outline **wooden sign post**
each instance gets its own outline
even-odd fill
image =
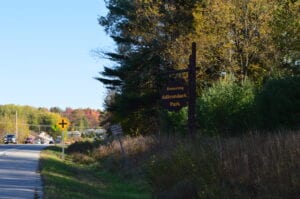
[[[194,41],[192,44],[192,52],[189,58],[189,64],[187,69],[178,70],[172,71],[166,74],[176,74],[186,72],[188,72],[188,92],[186,91],[185,86],[184,80],[178,78],[177,80],[173,81],[167,85],[167,87],[163,93],[162,98],[162,103],[164,107],[170,111],[179,111],[182,107],[186,106],[186,101],[188,101],[188,123],[189,133],[191,137],[195,135],[196,131],[196,44]]]
[[[188,74],[189,84],[189,95],[188,114],[188,120],[189,132],[191,136],[194,136],[196,132],[196,44],[194,41],[192,44],[192,54],[190,55],[189,62],[189,70]]]
[[[117,137],[119,141],[122,154],[124,159],[125,159],[125,155],[126,156],[122,141],[120,138],[120,135],[124,134],[123,133],[122,128],[120,124],[114,124],[116,125],[112,125],[111,124],[110,129],[113,135]]]

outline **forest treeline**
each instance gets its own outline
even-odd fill
[[[169,78],[177,76],[165,74],[170,71],[187,68],[191,51],[191,42],[197,42],[197,53],[196,64],[199,69],[197,73],[197,117],[199,129],[210,134],[234,134],[238,131],[260,128],[264,129],[286,127],[295,127],[299,124],[300,68],[299,64],[300,58],[300,2],[296,0],[245,0],[241,1],[231,0],[166,0],[162,1],[144,0],[107,0],[106,5],[108,9],[107,15],[99,18],[99,24],[104,27],[106,32],[117,44],[114,52],[100,52],[115,65],[104,68],[97,79],[106,85],[110,91],[105,102],[109,120],[113,123],[121,123],[126,132],[131,135],[144,134],[154,134],[160,132],[186,132],[186,124],[187,110],[183,109],[177,113],[171,113],[164,110],[161,105],[161,95]],[[176,75],[187,80],[187,74]]]
[[[69,130],[82,130],[90,128],[97,128],[99,125],[100,115],[101,115],[99,110],[89,109],[77,109],[67,108],[63,110],[57,107],[53,107],[49,109],[45,108],[37,108],[29,106],[24,106],[14,105],[0,105],[0,136],[2,137],[8,133],[16,133],[16,125],[18,132],[19,140],[22,140],[30,134],[30,132],[39,132],[43,131],[48,133],[52,136],[55,137],[61,133],[55,126],[59,120],[62,116],[66,117],[71,123]]]

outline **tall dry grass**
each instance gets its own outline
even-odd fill
[[[244,198],[273,199],[281,198],[292,199],[300,198],[300,132],[282,131],[275,134],[264,133],[260,136],[258,131],[250,134],[250,135],[238,138],[206,138],[200,137],[193,140],[187,139],[144,137],[139,137],[133,138],[127,137],[122,139],[123,144],[127,157],[123,157],[121,152],[120,143],[116,140],[101,146],[94,151],[94,157],[108,168],[124,172],[128,171],[142,173],[146,180],[150,184],[155,198],[171,199],[182,198]],[[128,163],[126,168],[122,163],[125,158]]]
[[[146,137],[141,136],[137,137],[125,137],[121,139],[126,155],[130,157],[130,156],[134,156],[140,154],[142,154],[150,150],[157,142],[155,138],[153,137]],[[117,159],[122,158],[122,152],[120,142],[118,139],[116,139],[112,141],[107,143],[108,144],[100,145],[95,151],[95,157],[99,159],[100,159],[113,156],[113,157]]]
[[[218,148],[219,164],[221,168],[222,177],[227,184],[227,186],[232,188],[232,196],[241,197],[245,193],[251,198],[300,198],[300,132],[295,132],[283,131],[276,134],[272,134],[261,136],[257,133],[242,138],[220,139],[217,146]]]
[[[155,137],[146,137],[140,136],[138,137],[123,137],[121,140],[125,153],[125,157],[122,151],[120,141],[118,139],[106,142],[106,144],[101,144],[98,148],[94,150],[93,157],[95,159],[103,166],[107,169],[113,172],[122,171],[122,174],[134,176],[138,176],[139,177],[144,175],[142,171],[142,165],[146,163],[149,155],[153,153],[153,151],[156,147],[157,143],[158,143]]]

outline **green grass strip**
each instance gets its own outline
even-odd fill
[[[120,177],[116,175],[103,170],[98,167],[91,165],[81,165],[73,163],[69,156],[66,156],[66,160],[62,161],[60,158],[60,151],[58,147],[50,147],[42,151],[40,163],[41,167],[41,173],[44,185],[44,198],[47,199],[99,199],[148,199],[152,197],[146,187],[126,179],[126,181]]]

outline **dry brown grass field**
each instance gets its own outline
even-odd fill
[[[122,141],[126,154],[125,158],[121,152],[120,143],[116,140],[100,146],[92,152],[92,157],[103,164],[107,168],[113,171],[119,171],[124,174],[128,175],[133,174],[145,179],[150,185],[155,198],[266,198],[270,198],[274,199],[278,198],[293,199],[300,198],[300,131],[295,131],[282,130],[277,132],[267,133],[254,132],[250,133],[246,136],[231,138],[211,138],[199,137],[192,140],[173,137],[166,138],[148,137],[123,138]]]

